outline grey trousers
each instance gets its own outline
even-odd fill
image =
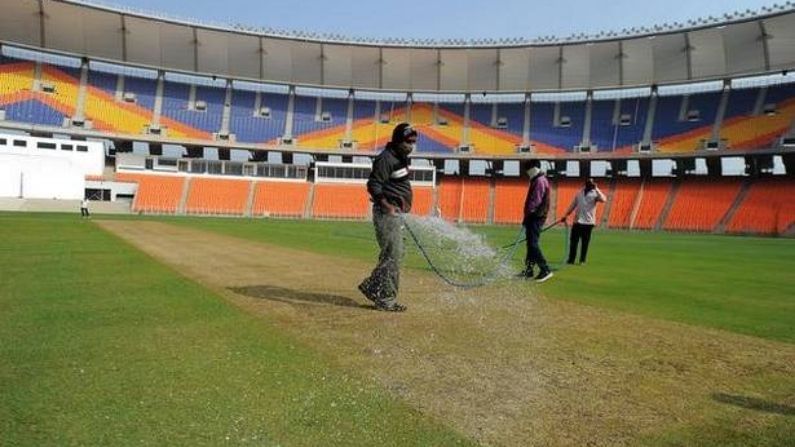
[[[400,266],[404,253],[404,244],[402,232],[402,221],[399,216],[395,216],[382,212],[379,206],[373,206],[373,220],[377,241],[380,248],[380,252],[377,265],[369,277],[361,283],[368,295],[372,299],[386,305],[390,305],[396,302],[399,288]]]

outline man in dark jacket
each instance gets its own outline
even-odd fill
[[[412,191],[409,179],[409,161],[408,156],[413,150],[419,134],[407,123],[400,123],[393,131],[391,140],[383,151],[375,158],[367,186],[373,205],[373,221],[380,252],[377,265],[369,277],[362,281],[358,288],[379,310],[400,312],[406,310],[405,306],[397,302],[400,275],[399,266],[403,253],[402,221],[398,213],[410,212],[412,201]]]
[[[553,274],[549,268],[540,247],[540,241],[541,231],[549,211],[550,201],[550,188],[548,180],[541,168],[540,160],[535,159],[528,162],[526,166],[526,172],[530,179],[530,184],[524,206],[524,216],[523,223],[526,234],[527,252],[525,262],[525,269],[520,275],[526,278],[533,278],[535,264],[541,270],[535,278],[536,282],[543,282],[551,278]]]

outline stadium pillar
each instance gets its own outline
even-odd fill
[[[250,155],[249,159],[254,162],[266,162],[268,158],[268,152],[266,151],[252,150],[251,152],[250,150]]]
[[[589,160],[581,160],[579,161],[580,171],[580,177],[590,177],[591,175],[591,161]]]
[[[463,176],[467,175],[467,177],[470,173],[470,160],[466,159],[460,159],[459,162],[459,175]]]
[[[153,156],[162,156],[163,152],[163,148],[162,144],[158,143],[149,143],[149,154]]]
[[[229,161],[231,158],[230,149],[226,148],[218,148],[218,156],[219,160],[225,161]]]
[[[204,148],[200,146],[186,146],[186,151],[188,159],[189,158],[203,158],[204,156]]]
[[[721,157],[707,157],[706,160],[708,175],[711,177],[720,177],[722,174]]]
[[[282,152],[281,155],[282,160],[282,164],[293,164],[294,160],[293,153],[291,152]],[[328,158],[325,159],[328,160]]]
[[[639,164],[640,176],[643,178],[651,178],[653,173],[652,166],[652,159],[638,159]]]

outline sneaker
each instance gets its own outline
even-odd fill
[[[534,271],[532,267],[530,267],[520,272],[516,275],[517,278],[530,279],[534,278]]]
[[[403,312],[407,310],[407,306],[397,303],[388,304],[380,302],[375,302],[375,307],[377,310],[389,312]]]
[[[538,276],[536,276],[535,281],[538,283],[542,283],[548,280],[554,276],[552,272],[548,270],[544,270],[544,271],[539,272]]]
[[[376,304],[376,300],[371,294],[365,286],[365,282],[362,282],[358,287],[359,291],[370,301]]]

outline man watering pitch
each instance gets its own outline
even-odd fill
[[[393,131],[391,140],[383,151],[375,158],[367,186],[373,205],[373,222],[380,251],[377,265],[369,277],[362,281],[358,288],[379,310],[401,312],[406,310],[405,306],[396,302],[399,288],[400,266],[404,249],[402,230],[403,224],[400,214],[409,212],[412,204],[412,191],[409,179],[409,162],[408,155],[413,151],[419,134],[407,123],[400,123]]]

